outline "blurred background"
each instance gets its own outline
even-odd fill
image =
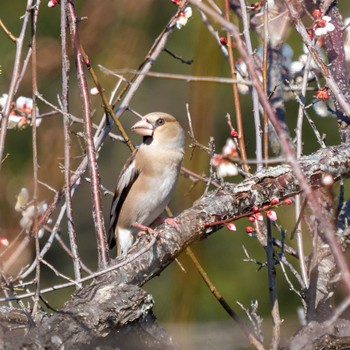
[[[108,96],[117,83],[117,79],[98,70],[98,64],[110,69],[136,69],[143,60],[155,40],[178,8],[169,0],[107,0],[101,1],[85,0],[76,2],[77,14],[87,18],[79,23],[81,42]],[[248,348],[246,341],[204,284],[187,256],[183,253],[180,259],[186,270],[185,274],[175,262],[145,286],[155,299],[155,313],[159,320],[185,348],[224,349]],[[236,222],[237,232],[233,233],[224,228],[204,241],[193,244],[193,249],[219,291],[237,312],[244,317],[244,312],[235,302],[239,302],[248,309],[252,300],[258,299],[260,315],[264,318],[267,338],[271,329],[270,310],[266,269],[259,270],[256,264],[245,262],[244,246],[252,258],[265,263],[265,253],[257,241],[247,236],[244,230],[249,223],[248,218]],[[195,136],[200,143],[207,145],[210,135],[214,137],[218,154],[230,135],[225,116],[230,113],[235,127],[232,86],[228,84],[189,82],[147,77],[129,106],[142,115],[156,110],[168,112],[176,116],[188,131],[186,104],[189,104]],[[202,76],[230,77],[229,65],[216,40],[202,23],[196,9],[188,24],[180,30],[175,29],[165,48],[186,60],[193,60],[193,64],[185,64],[163,52],[153,66],[152,71]],[[5,154],[9,154],[3,165],[0,180],[0,232],[11,241],[20,231],[20,214],[14,210],[17,195],[23,186],[33,193],[31,127],[23,130],[8,130]],[[44,0],[40,7],[38,22],[38,90],[47,100],[56,105],[61,88],[60,7],[48,8]],[[59,190],[64,184],[63,163],[63,116],[46,117],[38,129],[39,180]],[[93,270],[97,265],[96,243],[91,212],[89,183],[83,181],[73,198],[74,214],[80,255],[85,264]],[[129,154],[127,146],[108,138],[100,153],[98,162],[103,185],[113,191],[120,171]],[[277,266],[278,290],[281,316],[284,320],[283,336],[290,335],[298,329],[297,309],[300,305],[298,298],[290,289]],[[16,48],[3,31],[0,31],[0,96],[8,91]],[[181,178],[170,206],[175,214],[191,206],[204,192],[205,185],[198,183],[194,188],[189,180]],[[21,17],[25,10],[25,1],[4,0],[0,17],[13,35],[18,36],[22,24]],[[255,135],[250,94],[241,97],[248,158],[255,159]],[[187,149],[184,166],[200,174],[209,174],[209,155],[196,149],[191,159],[191,150]],[[46,259],[64,274],[73,276],[71,260],[55,242]],[[312,115],[321,134],[326,133],[328,145],[339,143],[336,120],[331,118],[318,118]],[[78,134],[82,129],[81,125],[72,125],[72,170],[79,164],[84,154],[84,140]],[[73,115],[82,118],[80,95],[76,85],[74,60],[71,60],[70,109]],[[289,233],[293,228],[295,220],[293,206],[277,210],[279,222]],[[71,289],[44,295],[51,305],[58,309],[70,297]],[[305,125],[304,153],[307,154],[319,148],[309,126]],[[29,68],[16,96],[32,96],[31,75]],[[292,100],[286,107],[290,129],[293,136],[298,105]],[[100,97],[92,95],[93,120],[97,125],[103,115]],[[58,284],[63,281],[44,266],[42,287]],[[295,58],[301,54],[302,48],[298,34],[292,28],[288,41],[294,50]],[[15,274],[33,259],[34,249],[30,246],[15,269],[6,273]],[[39,185],[39,199],[51,203],[54,193],[44,186]],[[136,121],[136,117],[128,111],[120,118],[126,130]],[[111,197],[107,194],[103,199],[106,221],[108,225]],[[343,1],[338,3],[345,18],[350,13],[350,7]],[[38,101],[40,113],[50,112],[50,108]],[[66,226],[61,226],[61,238],[68,243]],[[135,144],[142,142],[138,136],[130,135]],[[233,182],[241,182],[241,176],[228,179]],[[258,38],[252,37],[255,48],[259,46]],[[94,85],[87,74],[90,89]],[[25,46],[31,42],[28,34]],[[295,246],[295,241],[289,241],[290,246]],[[223,1],[217,1],[223,9]],[[290,275],[292,282],[296,284],[295,279]],[[226,35],[216,27],[221,35]],[[308,97],[311,102],[313,92]]]

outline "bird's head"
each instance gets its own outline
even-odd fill
[[[133,125],[131,129],[136,133],[145,137],[144,143],[150,143],[155,141],[165,147],[184,148],[185,139],[183,130],[181,126],[177,120],[171,115],[166,113],[160,112],[155,112],[145,115],[143,118]]]

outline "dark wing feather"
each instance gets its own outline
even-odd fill
[[[119,177],[117,186],[115,190],[115,194],[112,203],[110,214],[110,222],[108,232],[108,242],[110,250],[116,245],[116,241],[115,230],[118,220],[119,215],[123,204],[132,186],[138,177],[140,173],[139,169],[136,168],[135,163],[135,159],[138,149],[133,151],[130,157],[125,164],[123,168]]]

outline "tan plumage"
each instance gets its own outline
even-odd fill
[[[136,235],[139,230],[132,225],[136,223],[147,226],[151,225],[161,214],[169,202],[177,181],[184,152],[184,146],[185,142],[183,129],[174,117],[168,114],[160,112],[155,112],[146,115],[132,127],[133,132],[144,136],[144,141],[132,154],[125,164],[119,178],[111,208],[109,234],[109,245],[111,249],[117,243],[118,254],[125,254],[134,241]]]

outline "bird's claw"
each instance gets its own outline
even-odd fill
[[[178,232],[180,232],[180,228],[177,222],[176,218],[167,218],[163,221],[167,224],[173,228]]]
[[[157,226],[164,223],[167,224],[173,228],[177,231],[180,232],[180,228],[177,222],[177,219],[175,218],[170,218],[158,217],[153,223],[152,225],[156,225]]]
[[[147,233],[153,235],[155,234],[155,232],[152,228],[136,223],[133,225],[136,229],[137,228],[141,230],[137,233],[137,237],[140,237],[147,234]]]

